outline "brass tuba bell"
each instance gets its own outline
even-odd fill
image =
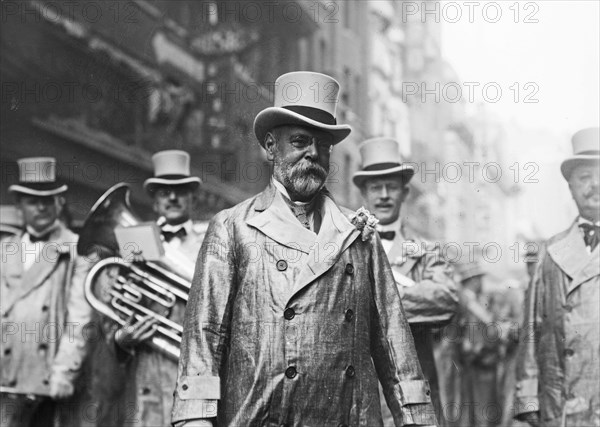
[[[165,248],[165,256],[159,261],[130,262],[123,259],[115,234],[115,229],[120,226],[126,227],[140,224],[141,220],[133,213],[129,201],[129,185],[120,182],[105,192],[93,206],[82,227],[78,244],[79,254],[102,259],[91,269],[86,278],[84,286],[85,297],[94,309],[123,326],[131,315],[137,320],[149,315],[157,320],[157,330],[147,343],[151,347],[176,361],[179,357],[183,326],[168,319],[168,314],[178,301],[187,302],[194,266],[185,255],[171,248]]]

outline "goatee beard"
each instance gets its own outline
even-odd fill
[[[288,191],[289,195],[295,200],[304,202],[308,201],[314,197],[324,185],[329,171],[317,163],[304,161],[293,166],[288,163],[284,162],[279,165],[279,171],[276,171],[275,175],[282,183]]]

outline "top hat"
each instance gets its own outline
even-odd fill
[[[333,136],[333,144],[337,144],[349,135],[351,131],[351,127],[347,125],[338,125],[336,119],[336,110],[340,87],[338,82],[330,76],[313,72],[300,71],[284,74],[277,79],[274,86],[274,105],[259,112],[254,121],[254,132],[260,144],[264,147],[264,140],[267,132],[278,126],[285,125],[297,125],[320,129],[329,133]]]
[[[154,177],[147,179],[143,185],[145,190],[150,193],[154,191],[156,186],[161,185],[175,186],[182,185],[192,185],[194,190],[199,186],[201,182],[200,178],[194,176],[190,176],[190,156],[187,152],[179,150],[166,150],[155,153],[152,157],[152,161],[154,166]]]
[[[30,157],[17,160],[19,171],[19,183],[9,186],[8,191],[18,193],[43,197],[56,195],[64,192],[68,189],[67,185],[58,181],[56,175],[56,159],[49,157]]]
[[[365,180],[372,177],[380,177],[388,175],[400,175],[406,184],[413,176],[415,172],[414,166],[403,162],[400,155],[399,146],[398,142],[392,138],[382,137],[365,140],[359,147],[362,160],[362,169],[353,175],[353,181],[356,186],[360,187]]]
[[[599,127],[587,128],[579,131],[573,135],[572,140],[573,151],[574,155],[563,161],[561,165],[561,172],[567,181],[576,165],[583,163],[598,163],[600,159],[600,146]]]

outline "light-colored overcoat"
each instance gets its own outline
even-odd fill
[[[544,426],[600,426],[600,245],[590,254],[585,246],[582,233],[575,222],[569,229],[551,238],[546,245],[526,299],[526,318],[520,344],[517,367],[517,384],[515,408],[518,416],[524,413],[538,411]]]
[[[329,196],[325,196],[321,210],[322,224],[318,235],[304,228],[296,219],[278,191],[272,185],[257,196],[218,214],[211,221],[199,258],[186,313],[183,344],[173,411],[173,421],[217,416],[220,426],[377,426],[382,424],[378,391],[378,380],[382,382],[385,395],[397,425],[436,424],[429,389],[423,376],[395,282],[378,236],[374,234],[363,241],[359,230],[349,220],[350,212],[340,209]]]
[[[0,382],[2,386],[16,389],[20,392],[46,396],[50,394],[49,384],[51,375],[60,375],[73,382],[80,371],[86,352],[85,328],[89,325],[92,311],[83,294],[83,282],[92,264],[76,254],[77,236],[61,224],[44,244],[39,256],[30,268],[24,271],[23,256],[24,247],[21,236],[17,235],[6,238],[0,244],[1,269],[0,276],[0,305],[2,328],[2,340],[1,345],[2,357]]]

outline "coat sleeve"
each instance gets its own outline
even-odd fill
[[[228,229],[226,212],[221,212],[211,221],[199,254],[191,287],[184,320],[184,327],[177,381],[172,412],[172,422],[204,418],[212,418],[217,416],[217,402],[220,398],[220,367],[225,360],[228,343],[232,292],[235,280],[235,269],[233,249]]]
[[[389,408],[396,426],[417,425],[436,425],[435,413],[431,402],[429,386],[423,375],[417,356],[414,343],[392,272],[378,236],[376,234],[372,240],[371,277],[373,301],[371,343],[372,358]]]
[[[536,344],[539,338],[538,330],[540,322],[538,307],[541,297],[540,292],[543,291],[544,281],[543,268],[544,260],[542,255],[542,261],[537,265],[536,271],[528,289],[526,295],[524,307],[525,316],[519,339],[517,354],[516,387],[514,403],[515,418],[522,419],[525,414],[539,411],[538,387],[539,369],[536,356]]]
[[[67,287],[68,291],[66,297],[66,324],[60,339],[59,344],[52,368],[52,375],[61,375],[72,383],[80,373],[87,351],[86,334],[93,332],[85,329],[93,326],[91,322],[93,311],[84,295],[84,281],[92,266],[92,262],[87,258],[80,256],[75,256],[69,276],[70,282]]]
[[[407,319],[410,324],[421,324],[433,327],[441,327],[448,323],[457,311],[458,307],[458,292],[457,287],[452,277],[452,269],[437,248],[433,248],[422,257],[410,271],[411,279],[418,283],[413,286],[406,286],[398,285]]]

